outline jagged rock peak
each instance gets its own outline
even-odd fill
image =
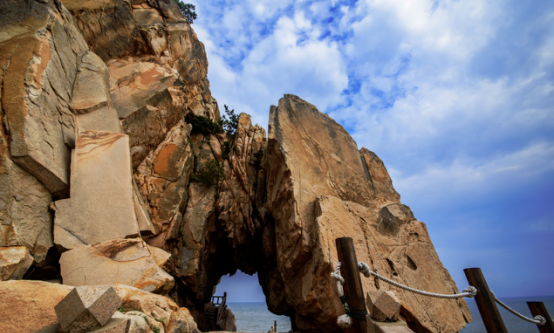
[[[424,224],[416,220],[409,207],[402,205],[382,161],[373,153],[364,148],[360,152],[350,135],[336,122],[316,109],[313,105],[293,95],[285,95],[276,107],[271,107],[267,156],[267,193],[268,213],[275,220],[276,262],[283,283],[286,302],[292,309],[297,327],[301,330],[331,332],[337,330],[336,317],[344,312],[330,274],[337,262],[335,239],[341,237],[353,237],[358,260],[368,263],[371,269],[400,282],[420,289],[446,293],[457,291],[455,284],[437,256]],[[403,306],[401,314],[411,327],[418,327],[418,331],[439,332],[458,332],[470,317],[464,301],[429,299],[395,290]],[[363,278],[364,291],[392,289],[389,285],[371,279]]]

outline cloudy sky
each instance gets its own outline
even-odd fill
[[[382,158],[404,203],[410,206],[418,219],[426,223],[439,256],[461,290],[468,285],[462,270],[468,267],[481,267],[493,291],[499,296],[554,295],[554,2],[547,0],[337,0],[333,1],[247,0],[193,0],[198,16],[193,28],[207,49],[212,93],[222,108],[224,103],[237,111],[251,114],[253,121],[267,128],[269,107],[276,104],[283,94],[292,93],[310,102],[342,124],[361,147],[367,147]],[[250,293],[263,301],[261,290]]]

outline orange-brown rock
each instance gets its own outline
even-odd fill
[[[174,284],[174,279],[164,271],[158,267],[155,255],[141,239],[117,239],[93,245],[80,247],[63,253],[60,260],[61,272],[64,284],[75,286],[87,285],[116,284],[123,284],[136,287],[145,291],[163,294],[167,294]]]
[[[132,161],[135,168],[142,162],[144,158],[162,142],[171,128],[188,113],[205,116],[217,120],[219,116],[217,105],[210,92],[207,77],[207,61],[204,48],[174,2],[165,0],[144,0],[129,2],[118,0],[107,0],[100,2],[64,0],[62,1],[75,16],[76,23],[92,50],[108,63],[110,74],[110,89],[112,101],[122,121],[124,132],[130,136]]]
[[[39,281],[0,281],[0,312],[3,317],[0,321],[0,331],[5,332],[11,332],[32,333],[36,332],[53,333],[58,332],[59,326],[54,307],[75,288],[70,286]],[[150,293],[127,285],[112,285],[122,303],[120,308],[123,312],[116,312],[112,318],[132,319],[131,332],[142,332],[147,333],[154,332],[149,328],[154,327],[160,328],[160,332],[175,333],[199,333],[196,324],[189,311],[185,308],[180,307],[173,301],[167,297]],[[144,319],[145,316],[152,320],[149,326]]]
[[[383,165],[375,155],[366,150],[359,153],[355,143],[341,126],[306,102],[293,95],[285,95],[271,111],[267,169],[268,177],[268,210],[275,220],[277,259],[278,268],[284,281],[286,302],[294,309],[296,322],[299,329],[330,331],[336,330],[335,318],[344,311],[329,274],[337,262],[335,239],[339,237],[353,237],[358,260],[368,263],[373,270],[399,282],[420,289],[443,293],[456,293],[458,288],[442,265],[430,240],[424,223],[417,221],[408,207],[401,204]],[[398,291],[397,295],[402,304],[412,315],[417,324],[432,332],[455,332],[463,328],[470,315],[464,301],[430,299]],[[364,291],[391,289],[389,285],[364,278]]]
[[[155,150],[150,152],[146,159],[138,167],[134,176],[146,207],[151,213],[152,221],[160,234],[150,241],[152,245],[163,247],[166,241],[177,237],[176,233],[179,229],[184,208],[188,199],[187,190],[189,176],[193,163],[193,154],[188,141],[191,127],[182,120],[169,131],[165,139]]]
[[[0,331],[5,332],[10,332],[33,333],[43,329],[47,332],[57,332],[57,327],[58,321],[54,307],[73,289],[73,287],[39,281],[17,280],[0,282],[0,314],[2,314],[2,320],[0,320]]]

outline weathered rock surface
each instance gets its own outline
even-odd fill
[[[86,332],[99,328],[105,325],[110,319],[120,305],[121,300],[115,291],[110,285],[105,286],[83,286],[74,288],[62,301],[55,306],[56,313],[59,323],[60,331],[65,332],[77,333]]]
[[[39,281],[11,281],[0,282],[0,312],[4,318],[0,322],[0,331],[5,332],[17,332],[28,333],[41,332],[56,333],[60,327],[56,315],[55,308],[75,287]],[[135,325],[131,324],[131,333],[143,332],[148,333],[153,332],[143,317],[147,316],[154,327],[160,328],[160,332],[177,333],[199,333],[196,324],[189,311],[185,308],[181,308],[173,301],[166,297],[149,293],[139,289],[125,285],[115,285],[111,286],[121,301],[120,309],[125,313],[115,312],[112,320],[105,324],[107,328],[114,319],[120,318],[133,320]],[[99,289],[106,289],[103,285]],[[98,330],[102,332],[112,332],[108,331]],[[89,286],[85,288],[97,288]],[[142,326],[145,330],[139,330]]]
[[[414,331],[410,329],[405,321],[400,320],[396,322],[375,322],[371,320],[368,320],[367,333],[413,333]]]
[[[389,290],[386,291],[382,290],[373,290],[366,293],[366,302],[367,310],[372,318],[379,322],[392,321],[397,321],[398,317],[400,313],[401,305],[400,301],[398,300],[393,292]]]
[[[71,105],[72,109],[76,114],[76,122],[77,132],[85,130],[105,131],[117,133],[123,131],[118,116],[117,111],[113,108],[110,93],[109,71],[106,65],[97,55],[88,50],[81,58],[76,79],[74,84]]]
[[[146,159],[140,164],[134,175],[137,184],[146,206],[151,213],[152,221],[155,227],[160,233],[155,239],[150,240],[150,244],[163,248],[166,241],[177,237],[176,233],[179,229],[184,208],[188,199],[187,190],[190,172],[193,164],[193,154],[188,141],[191,127],[182,120],[171,129],[166,137],[155,150],[150,152]]]
[[[91,131],[82,131],[77,138],[76,148],[73,152],[71,179],[71,198],[55,202],[55,210],[54,239],[57,246],[64,250],[117,238],[123,238],[135,236],[139,234],[133,199],[133,188],[131,175],[128,137],[118,133]]]
[[[221,329],[224,331],[232,332],[236,332],[237,331],[236,322],[235,316],[231,310],[232,309],[226,308],[223,313],[221,321],[223,322]]]
[[[61,272],[64,284],[75,286],[92,285],[123,284],[136,287],[149,292],[167,294],[174,284],[174,278],[157,266],[154,255],[145,242],[139,239],[118,239],[87,246],[80,247],[63,253],[60,260]]]
[[[19,167],[6,156],[0,156],[0,246],[4,247],[19,246],[25,246],[33,257],[37,265],[41,265],[45,260],[48,250],[53,246],[52,223],[52,216],[48,208],[51,202],[51,195],[45,187],[34,177]],[[0,142],[0,151],[6,148]]]
[[[56,332],[58,322],[54,308],[74,287],[38,281],[17,281],[13,280],[9,281],[0,282],[0,312],[2,315],[2,320],[0,320],[0,331],[5,332],[10,332],[33,333],[42,329],[50,329],[50,332]]]
[[[135,168],[142,162],[144,158],[164,140],[168,131],[188,113],[206,116],[216,120],[219,116],[216,102],[211,95],[207,78],[207,61],[204,48],[174,2],[165,0],[145,0],[129,2],[118,0],[108,0],[98,3],[69,0],[62,0],[75,17],[76,23],[92,51],[99,55],[108,65],[110,73],[110,92],[114,107],[122,120],[124,132],[130,136],[132,161]]]
[[[121,318],[111,318],[104,326],[100,328],[95,330],[89,331],[89,333],[128,333],[132,332],[134,333],[137,331],[129,330],[127,329],[131,327],[130,326],[129,319]]]
[[[256,193],[258,185],[264,186],[264,181],[259,181],[259,171],[263,152],[266,147],[266,134],[264,129],[257,125],[253,126],[249,115],[243,113],[239,116],[237,129],[232,145],[233,149],[229,153],[229,159],[225,161],[225,178],[222,182],[219,199],[217,203],[219,213],[218,222],[224,225],[223,229],[228,238],[233,239],[232,245],[236,248],[249,242],[261,228],[260,214],[255,213]],[[265,177],[263,171],[261,176]]]
[[[151,322],[156,323],[162,323],[166,333],[199,333],[195,322],[191,314],[186,308],[180,307],[173,301],[167,297],[152,294],[132,287],[120,285],[113,286],[117,293],[122,300],[122,305],[123,315],[115,313],[114,317],[130,318],[133,322],[131,328],[136,327],[138,332],[143,332],[138,328],[143,326],[141,322],[146,322],[140,315],[142,314],[152,318]],[[139,315],[140,320],[137,323],[133,318]]]
[[[333,319],[343,311],[329,275],[337,261],[334,239],[341,237],[353,237],[358,260],[368,263],[372,270],[415,288],[445,293],[457,293],[455,284],[440,262],[423,223],[416,220],[408,207],[400,203],[384,167],[374,155],[366,151],[360,154],[354,142],[342,127],[327,116],[316,110],[314,106],[292,95],[285,95],[271,111],[267,169],[268,211],[275,219],[278,268],[285,283],[285,296],[288,304],[294,308],[296,323],[300,329],[335,330]],[[404,306],[422,326],[433,332],[458,332],[470,316],[464,301],[440,300],[423,298],[400,291],[397,295]],[[391,289],[387,284],[363,278],[364,291]]]
[[[11,280],[11,279],[16,280],[21,279],[26,272],[33,263],[33,259],[29,253],[28,248],[21,246],[17,247],[0,247],[0,281]]]
[[[74,126],[73,114],[70,109],[72,86],[77,74],[77,69],[80,57],[89,49],[74,23],[73,18],[65,8],[53,5],[51,1],[2,1],[0,5],[2,34],[0,38],[0,67],[3,68],[0,78],[3,88],[1,102],[6,124],[10,135],[10,154],[16,163],[39,180],[53,195],[63,198],[69,195],[69,166],[70,152],[65,143],[73,136]]]

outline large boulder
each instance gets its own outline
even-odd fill
[[[19,281],[13,280],[9,281],[0,282],[0,314],[2,314],[2,320],[0,320],[0,332],[9,332],[33,333],[43,329],[47,332],[57,332],[58,321],[55,310],[55,307],[74,287],[38,281]]]
[[[74,288],[62,301],[55,306],[55,310],[57,315],[60,327],[60,331],[74,333],[84,333],[104,326],[111,318],[121,304],[121,300],[113,288],[108,285],[98,285],[96,286],[82,286]]]
[[[81,57],[78,69],[78,73],[73,88],[71,106],[76,115],[77,131],[86,130],[104,131],[117,133],[122,131],[121,125],[118,116],[117,111],[113,108],[110,94],[109,73],[107,66],[95,53],[88,51]]]
[[[71,177],[71,198],[55,202],[56,213],[54,228],[54,239],[57,246],[62,250],[73,249],[80,246],[96,243],[112,239],[138,236],[139,232],[133,197],[133,185],[131,175],[131,167],[128,138],[125,134],[96,131],[81,131],[77,139],[76,148],[73,152],[73,159]]]
[[[75,286],[94,285],[123,284],[136,287],[149,292],[167,294],[174,284],[174,279],[158,266],[159,256],[143,241],[139,239],[118,239],[87,246],[80,247],[63,253],[60,259],[61,273],[64,284]],[[159,249],[155,251],[164,251]]]
[[[353,237],[358,260],[368,263],[371,269],[392,279],[416,288],[441,293],[456,293],[457,289],[452,279],[438,258],[424,224],[415,219],[409,207],[402,205],[383,164],[376,155],[364,149],[360,152],[352,139],[340,125],[308,103],[293,95],[285,95],[276,107],[272,107],[270,115],[267,171],[268,211],[275,220],[277,264],[283,280],[286,301],[294,310],[295,322],[299,329],[330,331],[337,330],[336,317],[344,311],[330,273],[338,261],[334,239],[341,237]],[[465,301],[431,299],[401,291],[396,294],[403,306],[416,324],[431,332],[452,332],[461,330],[470,316]],[[363,291],[390,290],[390,285],[363,277]]]

